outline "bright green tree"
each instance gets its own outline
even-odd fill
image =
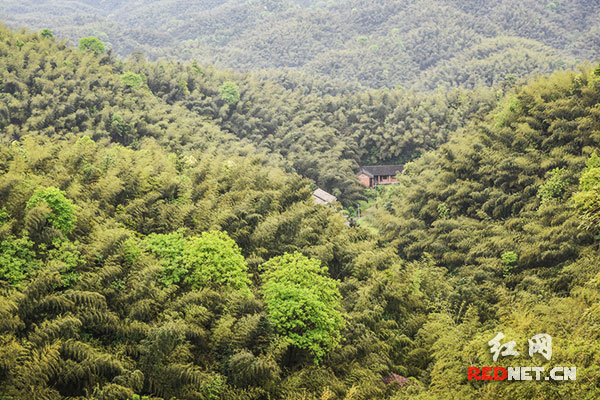
[[[323,356],[338,346],[341,338],[340,332],[344,325],[344,321],[340,307],[340,293],[338,287],[338,282],[328,276],[327,268],[321,265],[320,261],[296,252],[292,254],[287,253],[282,256],[276,257],[263,264],[264,273],[262,290],[270,318],[279,332],[288,337],[294,345],[300,348],[309,350],[315,356],[315,362],[319,362]]]
[[[203,287],[227,287],[248,292],[250,283],[247,273],[247,265],[238,246],[226,233],[217,231],[203,232],[200,236],[184,237],[183,230],[167,234],[153,234],[148,236],[145,242],[148,250],[152,253],[160,257],[163,267],[162,281],[167,285],[184,283],[195,289]]]
[[[8,281],[11,285],[17,285],[28,276],[30,272],[38,268],[38,262],[35,258],[35,254],[32,249],[33,243],[27,237],[17,238],[11,236],[0,242],[0,280]]]
[[[127,72],[122,75],[121,76],[121,80],[124,85],[134,89],[136,89],[140,88],[144,84],[144,80],[142,76],[133,72]]]
[[[79,42],[79,49],[83,51],[90,51],[96,54],[101,54],[105,52],[106,48],[103,42],[95,37],[91,36],[89,37],[81,38]]]
[[[27,203],[27,210],[35,207],[41,203],[46,203],[52,211],[46,215],[46,219],[56,228],[65,234],[71,232],[73,229],[76,221],[75,212],[75,207],[71,200],[65,197],[63,192],[60,189],[53,187],[37,189]]]
[[[542,204],[547,202],[553,199],[560,198],[569,186],[569,175],[567,170],[563,168],[556,168],[547,174],[547,179],[545,183],[540,187],[538,192],[538,196],[541,200]]]
[[[234,82],[228,81],[224,82],[220,89],[220,96],[227,104],[232,105],[236,104],[240,100],[240,96],[238,86]]]
[[[515,266],[518,260],[518,254],[513,251],[506,251],[508,252],[504,252],[501,256],[501,259],[503,264],[503,268],[504,276],[508,276],[511,272],[512,270]]]
[[[195,288],[213,285],[230,287],[236,289],[247,290],[250,283],[247,273],[247,265],[239,247],[225,232],[212,231],[204,232],[199,236],[190,238],[183,252],[183,262],[189,272],[184,281]]]
[[[163,267],[161,281],[167,286],[182,282],[188,271],[184,265],[182,256],[186,243],[183,229],[169,234],[150,234],[144,241],[147,250],[159,258]]]

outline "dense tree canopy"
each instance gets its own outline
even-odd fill
[[[596,309],[599,291],[593,280],[599,272],[597,263],[598,159],[596,151],[600,145],[598,109],[600,86],[596,71],[583,67],[579,72],[565,72],[539,79],[507,96],[485,124],[411,164],[399,184],[386,194],[387,207],[380,207],[376,225],[404,260],[426,259],[449,270],[454,291],[444,312],[429,315],[419,334],[430,367],[424,379],[431,383],[427,391],[415,387],[396,398],[447,398],[447,384],[455,385],[463,398],[476,398],[485,393],[493,398],[513,398],[596,397],[599,392],[597,386],[521,385],[465,385],[464,366],[490,364],[483,345],[500,330],[522,340],[542,331],[557,339],[560,349],[545,366],[577,365],[578,379],[594,379],[595,349],[599,340],[591,322],[584,316]],[[582,354],[589,354],[591,358],[581,359]]]
[[[43,216],[53,227],[65,233],[68,233],[72,231],[75,223],[74,211],[74,207],[71,201],[65,197],[63,193],[60,189],[53,187],[48,187],[50,188],[39,189],[34,193],[27,203],[27,209],[32,209],[40,205],[49,207],[50,212]]]
[[[517,74],[500,79],[481,71],[493,88],[441,89],[424,94],[401,88],[356,92],[284,71],[255,74],[227,72],[193,63],[146,60],[139,52],[122,61],[108,52],[81,51],[47,34],[0,29],[0,396],[29,399],[290,399],[364,399],[597,398],[599,352],[598,312],[600,267],[598,261],[600,109],[600,68],[588,65],[521,83]],[[522,345],[539,332],[553,336],[553,359],[529,358],[522,347],[514,365],[577,366],[577,382],[468,382],[467,366],[506,365],[506,359],[493,362],[487,343],[501,331]],[[505,1],[494,1],[496,14],[511,17],[497,28],[513,32],[515,24],[545,46],[563,46],[563,31],[588,29],[557,16],[574,12],[563,1],[522,5],[513,11]],[[354,175],[359,164],[391,162],[405,164],[397,185],[368,192],[359,186]],[[412,46],[429,33],[450,38],[456,47],[470,32],[424,21],[401,32],[396,46]],[[411,13],[421,2],[372,3],[373,13],[342,14],[357,26],[386,23],[386,10]],[[249,16],[239,11],[259,4],[269,14],[285,15],[296,2],[241,2],[238,7],[218,1],[193,3],[196,10],[225,7],[238,13],[240,27]],[[457,21],[468,11],[487,28],[488,3],[447,0],[447,10]],[[343,208],[367,198],[370,214],[356,223],[345,218]],[[339,197],[342,204],[316,205],[310,194],[318,185]],[[370,35],[362,34],[347,44],[358,53],[375,52]],[[481,45],[480,52],[495,61],[494,49],[512,42],[499,37]],[[348,4],[305,1],[313,16]],[[436,48],[414,62],[433,69],[438,52],[454,52],[454,48]],[[595,4],[579,1],[575,20],[584,20]],[[513,62],[529,55],[510,46]],[[313,46],[297,40],[299,51],[313,52]],[[523,21],[534,9],[543,17]],[[120,1],[101,2],[118,10]]]
[[[589,159],[580,179],[579,190],[573,197],[574,202],[579,210],[583,215],[586,221],[588,228],[594,231],[598,231],[600,220],[600,158],[595,151]]]
[[[354,174],[362,164],[406,162],[447,141],[452,133],[479,119],[493,107],[502,91],[486,89],[472,91],[454,90],[426,95],[400,90],[330,96],[320,93],[308,94],[305,85],[287,87],[246,74],[227,73],[195,64],[149,63],[141,57],[132,57],[124,63],[105,54],[98,55],[70,50],[64,43],[25,32],[12,35],[4,29],[3,56],[0,60],[6,71],[2,84],[4,101],[0,102],[0,127],[12,140],[35,131],[49,136],[85,134],[93,140],[107,139],[126,145],[137,146],[145,138],[154,138],[171,150],[218,148],[220,154],[268,154],[267,162],[312,179],[321,187],[337,196],[346,205],[354,204],[363,195]],[[12,52],[17,41],[24,43],[22,51]],[[33,107],[22,107],[31,102]]]
[[[181,231],[169,234],[152,234],[147,237],[148,250],[163,259],[164,269],[163,274],[163,282],[168,285],[176,283],[185,284],[194,289],[213,286],[219,287],[224,286],[232,289],[247,290],[250,283],[247,274],[247,265],[235,242],[225,233],[216,231],[204,232],[198,237],[184,238]]]
[[[74,41],[91,35],[114,45],[115,50],[124,57],[140,49],[154,59],[164,57],[199,61],[221,67],[255,71],[279,69],[334,81],[349,88],[393,88],[399,86],[432,89],[442,86],[488,86],[505,81],[510,76],[520,77],[546,73],[573,65],[579,60],[594,60],[598,57],[599,39],[598,3],[590,0],[487,0],[483,1],[445,0],[328,1],[318,0],[263,0],[245,1],[229,0],[197,1],[193,0],[89,1],[78,7],[65,0],[44,3],[34,0],[5,0],[0,6],[0,18],[16,28],[27,26],[36,30],[49,28]],[[48,15],[61,15],[49,20]]]

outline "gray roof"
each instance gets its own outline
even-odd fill
[[[337,201],[336,197],[323,190],[319,188],[318,188],[313,192],[313,196],[316,202],[320,204],[328,204]]]
[[[358,174],[363,173],[371,177],[380,176],[394,176],[403,170],[403,165],[382,165],[380,166],[362,166]]]

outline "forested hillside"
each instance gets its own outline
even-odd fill
[[[297,0],[234,0],[200,1],[182,0],[90,1],[4,0],[0,6],[0,18],[13,27],[27,26],[37,30],[49,28],[77,43],[80,37],[97,36],[124,56],[141,49],[153,59],[164,57],[198,61],[241,70],[286,69],[300,73],[299,80],[308,75],[335,80],[344,87],[355,88],[359,84],[366,88],[398,87],[432,89],[441,86],[459,86],[471,88],[480,85],[489,86],[510,80],[512,75],[519,77],[546,73],[571,66],[578,62],[595,59],[600,45],[600,5],[594,0],[496,0],[474,1],[452,0],[335,1]]]
[[[47,29],[37,33],[0,28],[0,397],[31,399],[287,399],[291,400],[376,399],[594,399],[600,397],[598,311],[600,299],[598,253],[600,206],[600,67],[588,65],[521,83],[515,75],[492,88],[439,90],[426,94],[404,89],[349,92],[279,71],[277,81],[257,74],[225,72],[193,62],[147,61],[139,52],[123,60],[107,53],[104,44],[91,36],[70,47]],[[339,204],[316,205],[310,194],[317,185],[332,191],[348,206],[366,195],[353,176],[360,163],[406,162],[399,184],[377,193],[372,229],[348,223]],[[577,366],[576,382],[467,382],[467,366],[510,365]],[[519,343],[520,357],[493,361],[487,343],[500,331]],[[553,359],[529,358],[523,344],[538,332],[553,335]],[[486,11],[478,2],[451,2],[457,10]],[[554,1],[543,8],[549,16],[568,5]],[[120,2],[90,3],[90,8],[108,6],[117,11]],[[311,13],[337,6],[319,3]]]
[[[180,68],[172,64],[135,64],[147,71],[162,70],[175,81],[143,79],[124,64],[103,54],[97,41],[89,40],[78,50],[55,41],[50,33],[16,33],[3,29],[0,49],[2,70],[2,143],[0,155],[0,294],[0,394],[18,398],[41,399],[67,398],[132,399],[140,395],[158,398],[215,399],[305,398],[338,395],[380,398],[395,391],[381,380],[393,372],[415,377],[419,372],[404,361],[407,352],[391,352],[391,344],[408,350],[419,326],[411,326],[412,333],[398,329],[400,322],[424,314],[434,286],[413,293],[404,281],[416,271],[404,269],[394,251],[360,227],[348,227],[338,208],[314,205],[310,181],[268,165],[267,157],[218,127],[224,120],[202,117],[169,100],[187,87],[167,71]],[[387,292],[381,299],[363,293],[377,292],[382,278],[402,291]],[[236,94],[231,90],[219,90],[220,108]],[[440,272],[431,270],[431,281],[444,282]],[[391,306],[402,298],[402,309]]]
[[[198,149],[215,151],[221,154],[266,154],[265,162],[312,179],[321,187],[339,197],[344,204],[350,205],[363,196],[354,175],[361,164],[406,162],[447,141],[451,134],[479,119],[494,106],[504,89],[453,90],[425,95],[401,90],[329,95],[317,87],[290,84],[282,85],[247,74],[237,74],[201,67],[195,63],[148,63],[140,54],[122,61],[101,52],[75,50],[53,38],[50,31],[45,37],[25,32],[14,35],[2,29],[3,40],[0,44],[0,62],[4,66],[2,102],[0,102],[0,126],[9,138],[17,139],[26,133],[39,133],[47,136],[85,134],[94,140],[105,139],[135,148],[143,138],[154,138],[169,150]]]
[[[423,365],[429,365],[428,395],[414,398],[444,398],[448,386],[458,385],[457,391],[468,398],[519,398],[596,398],[600,393],[596,379],[599,337],[597,332],[600,269],[598,263],[600,176],[600,68],[561,73],[537,80],[504,99],[498,110],[490,115],[487,123],[409,165],[399,184],[391,189],[381,203],[377,222],[385,242],[393,245],[402,259],[444,267],[454,290],[444,306],[429,315],[418,336],[422,347]],[[514,338],[528,338],[542,331],[555,338],[552,360],[543,365],[577,365],[577,385],[465,385],[465,365],[486,364],[487,354],[478,351],[499,330]],[[411,395],[425,391],[416,388]]]

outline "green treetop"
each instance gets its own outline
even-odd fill
[[[46,39],[50,39],[54,37],[53,33],[51,30],[47,29],[43,29],[40,33],[41,37]]]
[[[65,234],[70,232],[73,230],[76,219],[74,214],[75,208],[71,200],[67,199],[59,188],[52,187],[37,189],[27,203],[27,210],[44,203],[50,208],[51,212],[46,215],[46,219],[56,228]]]
[[[300,348],[309,350],[314,356],[316,363],[327,353],[337,347],[340,342],[340,331],[345,323],[340,308],[340,301],[341,297],[338,288],[338,283],[327,275],[327,269],[321,265],[319,260],[306,257],[297,252],[273,258],[263,265],[264,273],[263,295],[270,317],[278,331],[288,337],[294,345]]]
[[[238,86],[233,82],[228,81],[224,82],[220,90],[220,96],[227,104],[231,105],[235,104],[240,100],[240,96]]]
[[[79,49],[83,51],[88,51],[93,52],[96,54],[101,54],[105,52],[106,48],[103,42],[95,37],[91,36],[89,37],[81,38],[79,42]]]
[[[127,72],[122,75],[121,76],[121,80],[125,86],[127,86],[131,88],[136,89],[140,88],[144,84],[144,80],[142,76],[133,72]]]
[[[598,228],[600,221],[600,158],[595,152],[587,162],[587,166],[582,173],[579,183],[579,191],[573,195],[573,201],[582,214],[588,225],[588,228]]]

